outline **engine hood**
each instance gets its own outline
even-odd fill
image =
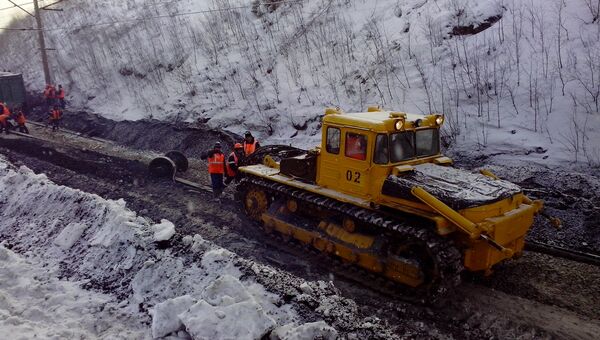
[[[446,204],[454,209],[459,210],[492,203],[508,198],[522,191],[520,187],[510,182],[502,180],[496,180],[478,173],[474,173],[467,170],[428,163],[414,166],[414,170],[403,173],[397,176],[393,175],[388,176],[383,185],[382,194],[389,196],[413,200],[417,200],[411,193],[411,189],[415,186],[421,187]]]

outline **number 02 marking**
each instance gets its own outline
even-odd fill
[[[351,170],[347,170],[346,174],[346,178],[348,182],[349,181],[356,183],[360,183],[361,172],[355,171],[354,174]]]

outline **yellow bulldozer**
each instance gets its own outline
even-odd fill
[[[444,121],[443,115],[420,115],[369,108],[368,112],[345,113],[337,109],[327,109],[322,121],[322,144],[311,151],[282,146],[266,146],[250,156],[240,168],[243,178],[237,187],[236,195],[248,216],[259,222],[266,232],[275,232],[382,276],[414,291],[426,291],[429,296],[446,293],[460,282],[461,271],[490,273],[493,265],[523,253],[525,235],[533,224],[534,216],[542,210],[543,202],[529,199],[517,185],[498,178],[488,171],[476,173],[453,167],[451,159],[442,155],[440,148],[440,129]]]

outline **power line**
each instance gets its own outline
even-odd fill
[[[11,31],[36,31],[39,29],[33,28],[4,28],[0,27],[0,30]]]
[[[134,19],[126,20],[120,20],[109,22],[84,25],[77,27],[61,27],[44,29],[47,31],[63,30],[68,29],[75,30],[92,27],[100,26],[113,25],[121,23],[131,23],[147,21],[152,19],[169,18],[192,15],[212,13],[217,12],[221,12],[233,10],[253,7],[255,5],[244,5],[238,6],[224,8],[212,9],[180,13],[168,14]],[[260,3],[257,5],[273,5],[277,4],[298,3],[305,2],[302,0],[283,0],[279,1],[275,1],[267,3]]]
[[[255,4],[251,5],[243,5],[224,8],[212,9],[180,13],[168,14],[148,17],[126,20],[119,20],[103,23],[90,24],[74,27],[63,27],[47,28],[43,31],[73,30],[100,26],[115,25],[121,23],[132,23],[164,18],[169,18],[192,15],[203,14],[228,11],[233,10],[253,7]],[[272,5],[281,4],[298,3],[305,2],[302,0],[283,0],[279,1],[275,1],[267,3],[260,3],[257,5]],[[15,30],[19,31],[38,30],[31,28],[0,28],[0,30]]]
[[[16,7],[20,9],[24,12],[28,14],[29,16],[34,17],[36,17],[28,11],[23,8],[22,6],[16,3],[11,0],[7,0],[11,3]]]
[[[33,4],[33,2],[24,3],[20,4],[15,4],[11,1],[9,2],[13,3],[13,6],[8,7],[0,8],[0,11],[5,10],[13,9],[20,6],[24,6],[26,5]]]

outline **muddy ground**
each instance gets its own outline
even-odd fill
[[[219,203],[214,202],[210,193],[191,189],[165,181],[148,178],[145,162],[157,152],[136,150],[145,148],[163,151],[179,147],[185,151],[203,148],[197,145],[211,144],[202,132],[198,135],[195,127],[185,127],[183,132],[163,123],[161,133],[190,135],[175,138],[163,137],[168,143],[155,140],[147,131],[156,122],[113,123],[112,131],[126,131],[137,138],[133,146],[103,145],[77,137],[52,133],[46,129],[33,127],[32,132],[46,140],[0,137],[0,152],[17,165],[25,165],[37,172],[42,172],[57,183],[97,194],[106,198],[125,198],[129,208],[156,221],[165,218],[175,223],[181,236],[198,234],[246,258],[272,266],[295,277],[311,280],[332,280],[342,296],[355,301],[358,307],[352,315],[337,315],[336,326],[343,336],[351,333],[354,323],[372,321],[373,331],[363,334],[363,338],[557,338],[594,339],[599,333],[600,271],[597,267],[539,254],[526,252],[521,258],[498,266],[493,276],[485,278],[475,275],[465,276],[465,283],[445,306],[431,307],[412,304],[367,288],[355,281],[336,274],[325,261],[319,261],[304,251],[269,239],[246,219],[235,202],[226,198]],[[308,319],[323,317],[311,309],[310,301],[297,306]],[[194,162],[191,170],[196,180],[205,181],[203,162]],[[285,287],[265,277],[262,283],[272,291],[285,295]],[[93,288],[111,291],[120,289],[99,281]],[[182,256],[188,256],[178,244],[180,238],[176,238],[170,246]],[[569,206],[563,207],[558,199],[555,210],[576,215]],[[65,277],[76,279],[68,268],[64,268]],[[586,225],[585,218],[579,228],[589,228],[593,232],[593,224]],[[95,135],[104,138],[111,138],[110,131]],[[580,241],[579,236],[573,237],[566,231],[566,239]],[[552,237],[552,233],[540,232],[540,237]],[[117,142],[127,143],[120,132],[121,139],[114,138]],[[10,239],[11,235],[0,234],[0,239]],[[188,141],[177,145],[177,138]],[[230,187],[226,195],[232,195]]]

